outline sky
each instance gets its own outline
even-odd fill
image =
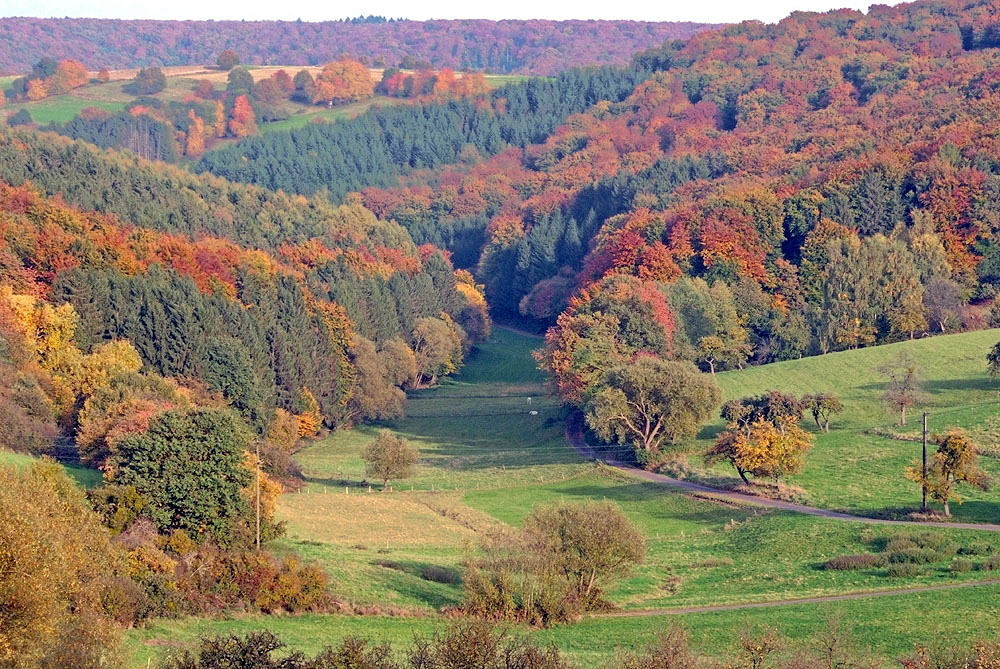
[[[505,0],[501,2],[470,2],[466,0],[426,0],[416,3],[411,0],[374,0],[361,4],[331,2],[327,0],[211,0],[171,0],[167,2],[144,2],[133,0],[0,0],[0,16],[127,18],[163,19],[268,19],[322,21],[360,15],[377,15],[418,20],[460,18],[513,19],[595,19],[665,21],[687,21],[726,23],[752,19],[775,22],[795,10],[820,11],[844,7],[866,10],[872,0],[776,0],[754,1],[722,0],[671,1],[655,0],[584,0],[572,1]]]

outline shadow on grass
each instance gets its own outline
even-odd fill
[[[384,588],[398,593],[403,596],[423,603],[438,610],[450,606],[456,606],[462,602],[462,593],[461,586],[457,584],[445,584],[427,580],[422,577],[421,572],[425,567],[434,566],[427,563],[417,563],[408,561],[395,563],[390,568],[374,562],[374,566],[382,568],[376,577]]]

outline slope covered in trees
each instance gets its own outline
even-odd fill
[[[992,40],[995,5],[942,1],[873,8],[871,12],[796,13],[774,26],[747,22],[638,55],[636,62],[657,71],[620,103],[601,103],[570,119],[542,144],[509,150],[485,162],[412,175],[399,188],[363,190],[364,201],[377,215],[401,221],[417,238],[454,246],[458,261],[474,265],[498,316],[521,316],[555,326],[546,363],[566,387],[578,388],[588,372],[572,366],[585,358],[596,371],[641,351],[692,359],[708,371],[981,326],[986,310],[968,308],[968,300],[991,300],[997,291],[1000,232],[995,215],[1000,187],[996,77],[1000,56]],[[583,355],[587,341],[595,341],[592,351],[612,358],[599,360]]]
[[[0,19],[0,72],[22,72],[42,57],[75,58],[91,67],[126,68],[160,65],[215,64],[217,55],[225,49],[235,50],[246,64],[315,65],[334,60],[345,53],[377,63],[394,65],[405,60],[430,62],[433,66],[548,75],[575,65],[623,63],[636,51],[656,45],[668,39],[681,39],[712,26],[696,23],[613,21],[517,21],[459,20],[363,22],[331,21],[316,23],[297,21],[168,21],[85,19],[72,18],[48,19],[26,18]]]
[[[381,222],[356,203],[338,207],[191,175],[53,137],[26,133],[4,135],[1,179],[17,185],[27,181],[82,208],[97,207],[102,213],[82,213],[24,187],[0,186],[3,249],[0,280],[15,292],[71,304],[79,315],[74,338],[85,352],[109,339],[127,339],[136,347],[144,364],[163,376],[198,377],[223,394],[261,431],[271,423],[276,407],[301,415],[314,402],[319,419],[333,426],[400,409],[399,385],[419,383],[459,366],[463,352],[489,330],[482,296],[466,272],[455,275],[448,260],[433,247],[417,248],[398,225]],[[396,378],[398,356],[416,358],[412,379]],[[363,407],[354,398],[357,387],[365,387]],[[391,374],[382,359],[393,359]]]
[[[385,186],[394,183],[397,176],[414,169],[438,167],[464,158],[473,159],[478,155],[494,155],[508,145],[521,147],[543,140],[571,114],[581,112],[601,100],[622,100],[647,75],[643,67],[601,67],[563,71],[553,80],[541,79],[505,86],[487,96],[373,110],[357,118],[330,125],[315,125],[253,138],[205,154],[196,167],[233,180],[307,194],[323,190],[340,199],[345,193],[369,186]]]

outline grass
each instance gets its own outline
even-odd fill
[[[33,102],[12,103],[0,111],[0,116],[5,116],[22,109],[28,110],[34,122],[42,125],[50,123],[65,123],[79,114],[85,107],[98,107],[114,113],[125,108],[136,96],[125,92],[122,87],[134,77],[136,69],[111,72],[112,80],[105,83],[92,83],[60,95]],[[261,124],[262,133],[301,127],[311,122],[333,122],[354,117],[377,105],[406,104],[408,100],[377,96],[365,101],[329,108],[292,102],[285,103],[290,115],[284,120]],[[162,68],[167,76],[167,88],[153,97],[166,101],[181,102],[189,95],[198,80],[207,79],[219,90],[224,90],[227,82],[228,72],[194,66]],[[248,68],[256,81],[268,77],[277,70],[284,69],[292,76],[301,69],[306,69],[316,76],[323,68],[312,66],[266,66]],[[524,75],[487,75],[486,80],[493,87],[522,82],[530,78]],[[8,88],[16,76],[0,77],[0,89]],[[376,81],[381,78],[382,70],[372,69],[372,76]]]
[[[403,99],[381,96],[377,96],[363,101],[330,108],[287,102],[287,106],[291,111],[291,115],[287,119],[260,124],[261,131],[265,133],[302,127],[313,122],[333,122],[353,118],[367,111],[375,106],[390,106],[407,103]]]
[[[546,630],[512,629],[514,634],[529,634],[542,644],[556,644],[581,669],[606,667],[616,648],[637,648],[651,641],[659,631],[679,623],[689,630],[695,648],[705,655],[725,655],[731,651],[737,632],[746,627],[777,626],[789,645],[809,646],[828,615],[839,614],[852,635],[855,646],[874,655],[886,669],[899,665],[892,660],[913,650],[915,644],[943,640],[955,644],[997,636],[1000,617],[1000,586],[992,585],[945,591],[843,601],[829,604],[793,604],[768,608],[623,618],[595,618]],[[390,642],[404,650],[416,635],[426,635],[442,628],[445,622],[437,617],[406,618],[377,616],[306,615],[291,617],[212,619],[189,618],[175,621],[160,621],[128,633],[127,648],[132,666],[138,668],[182,650],[195,647],[201,635],[243,634],[262,629],[271,630],[294,649],[313,654],[349,635]]]
[[[81,486],[85,488],[95,487],[102,482],[102,473],[96,470],[77,466],[68,465],[64,464],[63,466],[69,476]],[[30,455],[12,452],[0,449],[0,466],[27,467],[37,459]]]
[[[1000,330],[985,330],[849,351],[721,373],[717,377],[727,400],[775,389],[796,394],[831,391],[843,401],[845,412],[833,418],[830,434],[818,433],[803,474],[787,478],[789,483],[804,488],[812,505],[864,514],[878,513],[889,507],[912,507],[920,503],[920,488],[903,477],[904,468],[920,459],[920,441],[905,441],[875,434],[878,429],[887,433],[906,432],[916,440],[919,435],[920,411],[928,411],[930,432],[957,426],[975,431],[985,429],[1000,407],[1000,385],[986,375],[985,354],[1000,337]],[[875,369],[905,349],[919,362],[929,400],[912,411],[907,428],[895,428],[896,415],[888,413],[880,399],[886,379]],[[1000,520],[1000,492],[983,492],[965,487],[962,493],[967,502],[951,507],[957,520],[994,523]],[[689,445],[695,452],[702,452],[723,426],[720,418],[704,429],[697,444]],[[982,465],[995,476],[1000,476],[1000,458],[982,458]],[[719,464],[713,473],[735,477],[731,468]]]
[[[111,112],[118,112],[125,108],[125,104],[120,102],[82,99],[68,95],[61,95],[33,102],[12,104],[5,107],[3,111],[8,115],[12,114],[21,109],[26,109],[30,114],[33,122],[43,126],[49,123],[64,123],[71,120],[87,107],[98,107]]]

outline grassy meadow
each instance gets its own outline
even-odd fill
[[[888,508],[920,506],[920,488],[903,477],[904,469],[920,460],[920,412],[927,411],[930,434],[953,427],[967,428],[981,444],[996,449],[1000,444],[1000,383],[987,375],[985,355],[1000,338],[1000,330],[984,330],[848,351],[720,373],[718,379],[727,401],[773,389],[796,394],[831,392],[840,398],[846,410],[833,418],[830,434],[818,433],[803,474],[789,477],[788,482],[804,489],[807,501],[812,505],[866,515],[879,513]],[[896,426],[898,415],[887,410],[880,398],[887,381],[876,368],[906,350],[917,361],[923,377],[926,401],[909,412],[907,427]],[[956,520],[1000,523],[1000,489],[987,492],[959,486],[965,504],[951,504]],[[723,425],[721,418],[702,431],[701,440],[687,447],[696,454],[689,459],[694,468],[702,467],[700,456]],[[1000,476],[1000,458],[982,457],[982,464],[995,478]],[[711,473],[736,480],[736,473],[727,465],[717,465]],[[811,416],[807,416],[802,426],[813,429]]]
[[[931,592],[904,592],[908,588],[968,583],[996,578],[997,571],[952,571],[950,556],[920,567],[913,577],[889,578],[885,566],[852,571],[826,570],[823,563],[838,555],[879,552],[890,538],[917,534],[921,529],[875,526],[719,504],[634,479],[582,461],[564,440],[564,409],[545,393],[544,381],[529,354],[539,340],[498,328],[489,342],[472,356],[460,374],[437,387],[412,393],[405,419],[332,435],[313,442],[295,456],[308,482],[302,492],[283,495],[277,513],[287,524],[287,536],[275,546],[320,563],[330,574],[334,595],[381,616],[318,615],[158,621],[128,634],[129,651],[136,667],[194,643],[200,634],[241,633],[266,626],[297,649],[314,652],[350,634],[388,640],[405,647],[415,633],[429,633],[444,624],[437,612],[462,602],[460,572],[483,532],[504,524],[517,526],[537,503],[613,499],[648,537],[647,561],[607,595],[618,609],[635,617],[601,617],[530,633],[563,649],[582,668],[603,666],[616,646],[642,643],[667,624],[687,625],[698,648],[707,653],[726,652],[743,625],[772,624],[797,643],[807,643],[831,610],[841,611],[854,628],[858,643],[890,663],[916,642],[944,634],[956,642],[997,634],[1000,585],[985,585]],[[884,507],[893,496],[915,493],[900,474],[914,444],[867,434],[868,428],[893,422],[878,405],[879,379],[869,369],[896,352],[891,346],[796,361],[718,375],[730,398],[774,387],[796,393],[830,390],[839,394],[848,409],[834,421],[832,434],[821,435],[805,473],[795,479],[816,502],[848,507],[855,485],[869,496],[871,508]],[[995,395],[980,360],[999,333],[993,330],[903,344],[924,362],[934,416],[966,416],[953,407],[989,402]],[[360,452],[378,429],[391,429],[412,441],[422,454],[418,474],[383,493],[366,481]],[[688,607],[758,603],[899,589],[892,596],[669,615],[643,613]],[[975,554],[974,563],[1000,551],[1000,534],[956,529],[927,529],[934,536]],[[993,492],[955,510],[979,509],[986,520],[997,501]],[[990,412],[973,407],[966,418],[987,422]]]

